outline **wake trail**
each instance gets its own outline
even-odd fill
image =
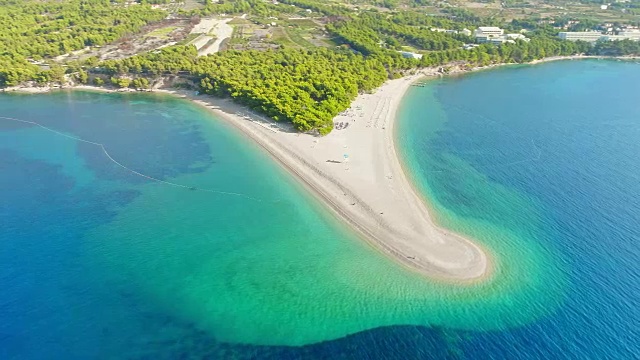
[[[218,194],[241,197],[252,200],[260,203],[262,200],[240,193],[230,192],[189,186],[168,181],[160,179],[141,173],[122,164],[113,158],[108,152],[104,144],[87,140],[64,133],[43,125],[37,122],[14,118],[0,116],[0,119],[34,125],[53,133],[73,140],[90,144],[100,147],[105,156],[112,162],[123,169],[128,171],[133,174],[147,179],[156,182],[175,187],[191,190],[195,190]]]

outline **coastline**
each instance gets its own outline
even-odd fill
[[[431,217],[427,199],[417,189],[404,169],[396,147],[395,126],[396,112],[405,93],[414,82],[422,78],[453,75],[513,64],[495,64],[484,67],[468,68],[464,66],[452,66],[445,74],[441,67],[422,69],[415,74],[386,82],[372,94],[362,94],[355,99],[350,108],[333,120],[337,123],[348,124],[344,129],[337,129],[323,138],[296,132],[286,124],[278,124],[251,113],[248,109],[227,99],[219,99],[204,95],[196,96],[193,91],[166,89],[154,89],[150,91],[186,98],[218,115],[258,144],[332,210],[340,218],[348,223],[368,244],[408,268],[433,279],[463,283],[480,280],[490,275],[491,263],[488,252],[475,242],[440,227]],[[131,89],[115,90],[91,86],[74,86],[59,88],[109,92],[136,92]],[[569,56],[542,59],[531,64],[562,60],[601,58],[605,57]],[[50,88],[25,88],[9,90],[31,93],[48,92]]]
[[[640,60],[640,56],[610,56],[588,55],[571,55],[569,56],[557,56],[534,60],[527,63],[502,63],[483,66],[468,67],[464,65],[454,64],[451,65],[447,64],[428,68],[416,69],[414,74],[402,77],[402,79],[409,78],[414,78],[416,75],[424,77],[437,77],[457,75],[500,67],[518,65],[533,65],[556,61],[571,60],[584,60],[588,59],[630,61],[631,60]],[[48,86],[38,86],[33,82],[5,88],[0,88],[0,92],[9,92],[33,94],[43,93],[47,93],[53,90],[80,90],[106,92],[155,92],[174,93],[179,90],[162,86],[161,88],[143,89],[138,90],[129,88],[120,89],[81,84]],[[448,71],[441,70],[448,67]]]
[[[432,220],[424,203],[407,180],[398,160],[394,143],[393,120],[397,108],[408,87],[423,74],[389,81],[373,94],[365,94],[358,97],[352,105],[352,112],[361,102],[369,115],[355,118],[343,115],[337,117],[336,121],[345,123],[350,117],[349,128],[342,130],[337,130],[322,138],[298,133],[282,124],[275,125],[254,115],[249,119],[236,114],[247,113],[247,109],[228,100],[221,100],[206,96],[194,96],[192,92],[165,90],[160,92],[181,96],[207,108],[227,121],[258,144],[332,210],[341,219],[349,224],[373,248],[392,258],[409,269],[438,280],[461,282],[474,281],[488,276],[488,260],[481,248],[468,240],[438,227]],[[342,157],[348,152],[349,159]],[[366,126],[367,118],[372,123]]]

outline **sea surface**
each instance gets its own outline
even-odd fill
[[[520,273],[521,281],[530,281],[532,276],[543,275],[549,288],[562,277],[563,300],[552,312],[524,326],[503,331],[477,332],[461,343],[462,358],[573,359],[640,359],[640,204],[640,63],[590,60],[556,62],[533,66],[515,66],[434,81],[424,88],[414,87],[403,100],[398,131],[399,146],[409,172],[435,209],[442,224],[475,237],[498,252],[498,262],[510,268],[523,260],[518,249],[503,249],[505,242],[485,235],[487,225],[497,227],[522,239],[524,248],[534,243],[553,253],[542,274]]]
[[[184,100],[162,95],[61,92],[39,95],[0,94],[0,359],[56,359],[295,358],[496,359],[513,358],[630,359],[638,356],[640,225],[640,104],[637,100],[640,64],[603,61],[581,61],[506,68],[430,82],[428,87],[410,89],[399,111],[398,146],[407,170],[442,224],[475,239],[493,255],[492,277],[482,283],[461,285],[434,282],[407,271],[368,246],[331,214],[263,151],[205,109]]]

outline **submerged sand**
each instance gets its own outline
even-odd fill
[[[151,90],[182,96],[208,108],[258,143],[282,165],[300,180],[340,218],[348,223],[373,247],[411,269],[432,278],[457,282],[471,281],[487,276],[491,264],[484,251],[472,241],[438,226],[429,212],[427,204],[408,179],[402,167],[396,150],[394,131],[396,111],[403,96],[412,83],[422,77],[444,75],[441,68],[427,68],[411,76],[388,81],[373,93],[359,95],[349,109],[335,118],[336,129],[325,137],[299,133],[286,124],[280,124],[252,113],[246,108],[231,101],[202,95],[198,96],[189,91],[167,90]],[[3,91],[44,92],[52,89],[22,86]],[[447,75],[483,68],[468,69],[463,66],[448,67]],[[582,56],[546,58],[537,62],[586,58]],[[112,90],[90,86],[73,86],[80,89],[106,91]],[[491,65],[484,68],[488,68],[501,65]]]
[[[423,76],[442,76],[440,68],[427,68],[410,77],[389,81],[373,93],[360,95],[348,110],[334,120],[338,125],[332,133],[324,137],[298,133],[286,124],[279,124],[249,112],[246,108],[230,101],[206,96],[195,96],[193,92],[166,90],[152,90],[180,95],[206,107],[236,127],[259,144],[281,164],[299,179],[341,218],[357,230],[368,243],[407,267],[433,278],[455,281],[471,281],[487,275],[490,263],[484,251],[472,241],[437,226],[420,194],[416,192],[403,170],[396,151],[394,132],[396,110],[405,92],[414,81]],[[49,87],[39,88],[26,85],[2,91],[43,92],[50,91]],[[531,63],[604,57],[578,56],[545,58]],[[463,66],[447,66],[447,75],[470,71]],[[111,90],[89,86],[75,86],[82,89],[106,91]],[[635,57],[621,57],[621,59],[638,59]],[[504,64],[484,66],[488,68]]]
[[[475,280],[487,274],[488,258],[481,248],[468,239],[437,226],[421,196],[416,192],[403,170],[396,151],[394,132],[396,110],[405,92],[413,82],[422,76],[435,73],[421,74],[389,81],[373,93],[361,95],[352,103],[352,107],[333,120],[339,125],[332,133],[323,137],[299,133],[284,124],[278,124],[255,114],[249,113],[247,109],[230,101],[206,96],[196,96],[190,93],[168,91],[183,95],[204,106],[228,121],[259,144],[287,169],[305,184],[342,219],[358,231],[367,242],[407,267],[433,278],[460,281]]]

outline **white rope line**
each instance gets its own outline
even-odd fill
[[[77,141],[88,143],[100,147],[108,159],[120,167],[134,174],[147,179],[153,181],[176,187],[182,188],[190,190],[195,190],[226,195],[243,197],[255,201],[261,202],[261,200],[251,197],[245,194],[200,188],[175,183],[159,179],[152,177],[131,169],[117,161],[110,155],[103,144],[82,139],[53,129],[36,122],[32,121],[0,116],[1,119],[24,123],[35,125],[58,135]]]

